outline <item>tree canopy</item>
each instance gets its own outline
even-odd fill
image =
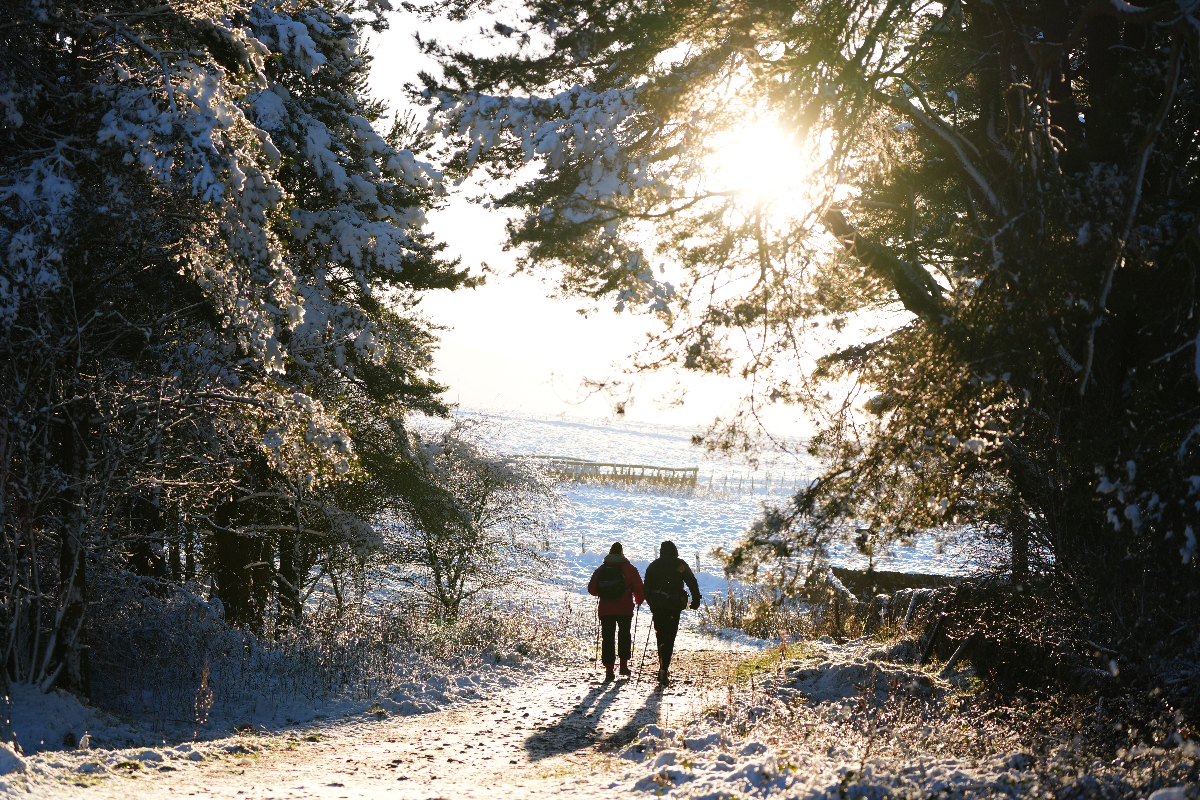
[[[417,132],[367,95],[363,32],[384,27],[387,5],[374,2],[71,2],[6,0],[0,22],[0,348],[0,509],[7,585],[1,610],[6,678],[87,690],[86,608],[99,579],[132,576],[154,587],[206,580],[229,621],[254,626],[297,618],[305,593],[320,575],[383,544],[368,522],[375,505],[352,489],[382,463],[419,483],[415,470],[403,471],[406,415],[447,412],[429,372],[435,328],[414,309],[421,291],[459,286],[466,277],[422,228],[425,212],[443,192],[440,174],[408,149]]]
[[[1198,605],[1200,319],[1195,316],[1197,258],[1200,254],[1196,4],[1172,0],[1143,8],[1114,0],[952,0],[946,4],[892,0],[819,0],[802,4],[764,0],[530,0],[515,10],[500,9],[491,33],[502,54],[488,57],[427,41],[443,68],[413,90],[432,102],[455,169],[518,179],[491,201],[518,214],[508,233],[529,267],[551,266],[567,293],[659,314],[665,326],[656,346],[638,355],[641,368],[671,365],[744,377],[747,399],[738,413],[714,423],[704,443],[721,452],[751,448],[758,411],[766,404],[794,404],[820,421],[809,449],[824,459],[825,473],[787,506],[769,512],[732,556],[732,567],[791,564],[839,536],[856,536],[866,550],[939,526],[1002,540],[1018,584],[1034,569],[1050,576],[1117,641],[1151,628],[1161,635],[1195,622]],[[481,6],[452,0],[427,9],[467,16]]]

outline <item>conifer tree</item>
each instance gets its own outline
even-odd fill
[[[73,2],[6,0],[0,4],[0,397],[0,511],[6,584],[0,616],[6,678],[87,692],[86,609],[100,582],[137,573],[148,585],[171,586],[205,578],[232,622],[261,625],[277,598],[283,617],[298,615],[300,593],[324,553],[342,548],[361,552],[379,544],[366,521],[336,503],[336,488],[364,475],[355,444],[355,403],[400,426],[412,411],[446,412],[429,374],[432,327],[411,310],[421,290],[459,285],[463,276],[422,229],[423,213],[442,193],[439,174],[407,149],[405,127],[383,125],[384,108],[365,93],[364,31],[383,28],[386,2]]]

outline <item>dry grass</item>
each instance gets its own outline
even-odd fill
[[[717,701],[702,712],[710,725],[716,722],[735,749],[748,740],[769,745],[800,769],[815,759],[834,759],[850,768],[848,780],[901,774],[914,764],[954,758],[965,765],[984,765],[993,777],[1011,767],[1034,777],[1028,783],[1013,787],[1014,796],[1033,798],[1143,798],[1159,786],[1198,785],[1200,748],[1187,744],[1187,725],[1155,691],[1131,690],[1120,696],[1105,698],[1032,691],[1004,694],[969,676],[974,670],[958,669],[958,679],[930,698],[891,694],[885,699],[864,691],[844,701],[814,705],[787,687],[786,672],[792,666],[811,667],[829,655],[803,642],[753,655],[706,651],[678,655],[672,670],[680,679],[709,684]],[[874,637],[855,652],[871,660],[885,661],[889,653],[913,651],[891,635]]]
[[[93,702],[105,709],[148,722],[202,723],[267,698],[316,701],[339,695],[369,702],[407,684],[469,670],[483,661],[512,653],[553,659],[580,648],[590,635],[584,619],[567,607],[481,601],[465,607],[455,620],[439,616],[434,608],[406,599],[374,608],[311,611],[299,626],[258,633],[226,624],[209,604],[183,592],[165,597],[129,590],[97,605],[91,621]]]
[[[726,629],[740,630],[756,638],[786,641],[800,641],[817,638],[827,634],[836,638],[854,638],[863,635],[865,622],[851,612],[833,603],[813,603],[803,598],[786,596],[768,587],[755,585],[745,588],[731,587],[728,592],[712,601],[705,599],[699,611],[700,630],[714,632]]]

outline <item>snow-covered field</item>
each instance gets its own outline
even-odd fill
[[[706,458],[704,451],[690,444],[693,428],[609,419],[520,416],[507,412],[465,412],[463,416],[485,418],[494,424],[492,442],[497,449],[512,454],[562,456],[605,462],[673,467],[699,467],[699,490],[694,498],[639,493],[620,487],[575,484],[568,487],[569,509],[565,515],[559,547],[564,580],[585,582],[599,562],[591,554],[604,554],[613,541],[622,541],[627,556],[641,568],[656,556],[659,541],[672,539],[690,564],[699,561],[703,593],[726,585],[718,562],[710,556],[713,547],[732,547],[760,514],[764,503],[783,503],[795,486],[802,485],[819,475],[819,464],[799,448],[799,455],[768,454],[757,471],[727,460]],[[929,534],[876,559],[876,569],[931,574],[961,574],[969,569],[962,555]],[[847,545],[833,551],[834,565],[865,569],[866,559]],[[721,492],[707,493],[709,484]]]
[[[760,515],[765,504],[783,504],[795,489],[819,475],[819,464],[795,442],[789,444],[796,453],[765,453],[757,470],[726,459],[710,458],[690,441],[697,428],[606,418],[547,417],[502,411],[462,411],[461,416],[486,422],[490,444],[502,453],[580,458],[594,461],[668,467],[699,467],[698,491],[692,497],[640,492],[629,487],[588,484],[565,484],[568,503],[554,552],[557,559],[556,583],[573,597],[570,601],[583,608],[595,601],[586,594],[586,584],[614,541],[620,541],[627,556],[642,574],[664,540],[671,539],[693,567],[704,598],[723,595],[732,588],[712,550],[732,547]],[[970,571],[971,566],[960,552],[932,535],[924,535],[877,558],[876,569],[952,576]],[[759,649],[774,644],[728,630],[721,643],[699,633],[695,612],[683,614],[680,645],[695,648]],[[832,563],[851,568],[866,568],[867,560],[846,544],[833,548]]]

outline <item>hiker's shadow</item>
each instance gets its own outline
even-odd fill
[[[552,725],[528,737],[524,742],[530,761],[535,761],[555,755],[583,750],[598,744],[617,747],[631,741],[642,727],[657,721],[661,698],[661,690],[651,690],[642,705],[616,731],[606,734],[602,725],[604,714],[618,699],[622,692],[638,691],[638,686],[628,681],[616,681],[602,684],[588,692],[571,710]]]
[[[661,687],[656,687],[648,694],[643,703],[626,721],[620,728],[603,738],[603,743],[612,748],[620,747],[632,741],[640,730],[647,725],[656,724],[659,720],[663,691]]]

